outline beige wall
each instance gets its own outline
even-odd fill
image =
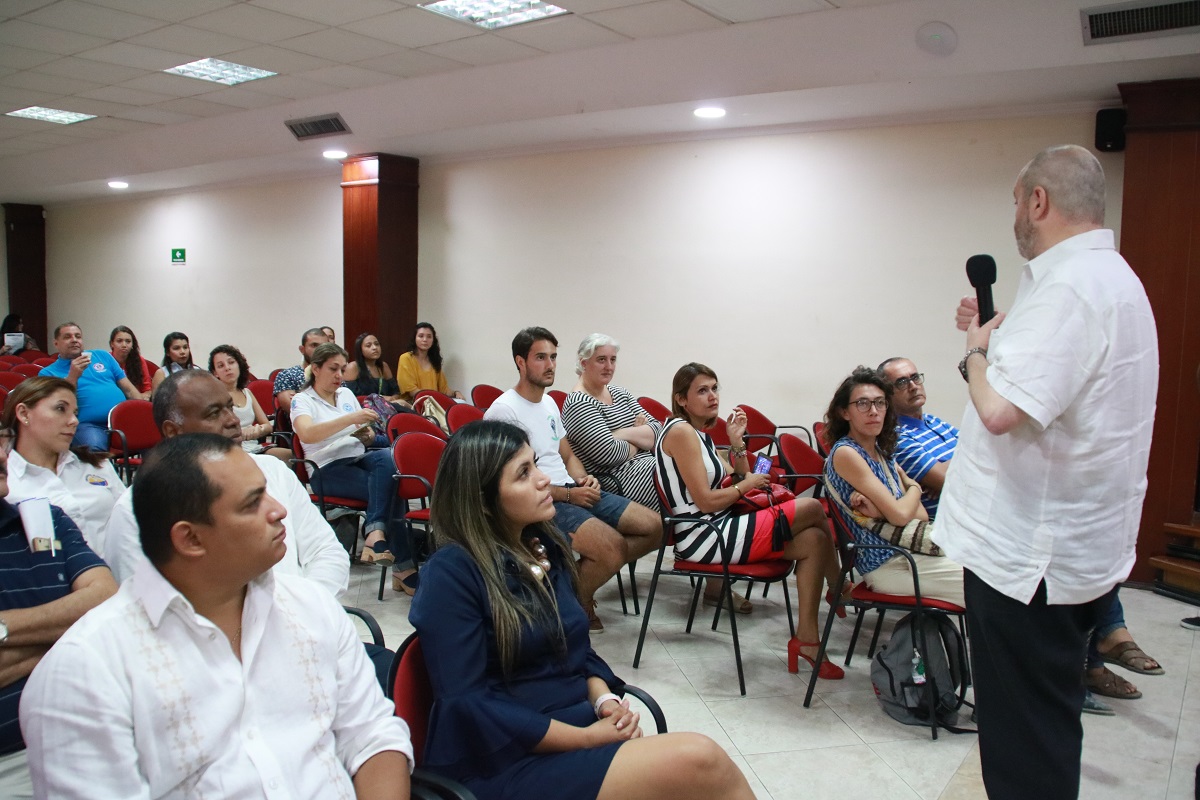
[[[421,178],[419,315],[437,325],[453,387],[466,391],[480,381],[506,387],[515,380],[508,343],[518,328],[540,323],[558,334],[563,352],[557,387],[568,391],[574,383],[572,355],[581,337],[598,329],[624,342],[616,383],[667,402],[671,375],[682,362],[703,360],[721,375],[726,403],[749,402],[780,422],[810,422],[821,414],[835,385],[854,365],[906,353],[928,374],[930,409],[957,421],[965,401],[964,385],[953,369],[964,348],[951,320],[956,299],[968,290],[963,264],[972,253],[992,253],[999,263],[998,307],[1010,303],[1021,263],[1012,244],[1012,181],[1031,154],[1051,143],[1092,141],[1092,115],[1073,115],[711,140],[424,165]],[[242,346],[258,371],[295,362],[298,334],[309,324],[333,323],[346,342],[340,323],[340,192],[336,180],[320,179],[52,209],[48,215],[50,319],[75,317],[96,346],[121,321],[137,330],[145,353],[158,359],[162,334],[177,328],[189,333],[198,352],[225,341]],[[1104,156],[1110,189],[1109,224],[1119,222],[1123,158]],[[170,266],[170,247],[188,247],[188,266]]]

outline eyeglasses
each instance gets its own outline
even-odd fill
[[[894,388],[902,390],[906,389],[910,384],[919,386],[924,384],[924,373],[914,373],[913,375],[897,378],[893,383]]]
[[[861,398],[851,403],[854,406],[862,413],[867,413],[872,407],[881,412],[886,410],[888,406],[888,401],[884,396],[872,399],[866,398]]]

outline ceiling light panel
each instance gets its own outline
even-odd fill
[[[90,119],[94,119],[96,115],[91,115],[80,113],[34,106],[6,113],[6,115],[62,124],[71,124]]]
[[[496,29],[569,13],[566,9],[538,0],[439,0],[439,2],[423,3],[420,7],[452,18],[466,21],[488,30]]]
[[[229,86],[233,86],[243,83],[273,76],[278,73],[211,58],[203,59],[163,70],[164,72],[213,82]]]

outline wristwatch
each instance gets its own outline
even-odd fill
[[[6,643],[9,633],[7,625],[1,618],[0,621],[0,646],[2,646]]]
[[[969,349],[958,365],[958,369],[964,380],[969,381],[967,369],[967,361],[974,354],[979,353],[983,355],[986,360],[987,354],[987,348],[981,347],[977,347]]]

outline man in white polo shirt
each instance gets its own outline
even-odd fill
[[[1113,232],[1103,229],[1106,184],[1100,163],[1085,148],[1069,145],[1044,149],[1020,173],[1014,188],[1016,241],[1027,261],[1011,311],[980,326],[973,298],[963,298],[958,323],[967,331],[966,354],[959,366],[971,394],[958,445],[940,503],[935,539],[949,557],[963,565],[985,788],[990,798],[1076,798],[1079,786],[1084,688],[1079,676],[1088,636],[1132,567],[1144,492],[1158,377],[1157,339],[1153,315],[1141,282],[1114,248]]]

